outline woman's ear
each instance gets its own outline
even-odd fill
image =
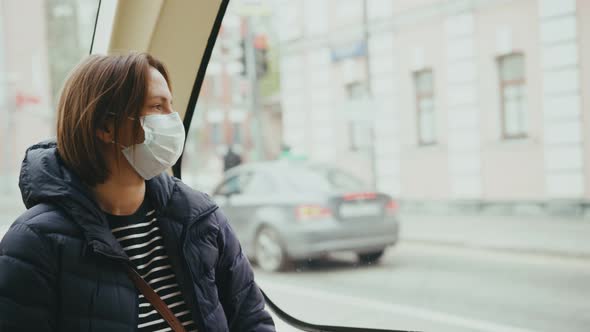
[[[113,143],[114,139],[114,130],[112,124],[106,124],[100,128],[96,129],[96,136],[104,143],[108,144]]]

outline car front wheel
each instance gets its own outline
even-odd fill
[[[255,257],[257,265],[263,270],[269,272],[274,272],[283,270],[288,266],[289,261],[282,244],[279,234],[273,228],[263,227],[257,234],[255,241]]]

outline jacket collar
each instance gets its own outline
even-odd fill
[[[28,208],[40,203],[47,203],[57,205],[81,228],[89,248],[96,252],[113,259],[128,260],[127,256],[119,243],[111,233],[106,217],[93,198],[90,189],[64,164],[57,151],[57,143],[53,140],[48,140],[32,146],[27,150],[21,169],[19,184],[24,204]],[[165,173],[158,176],[146,182],[146,192],[158,214],[165,214],[169,220],[185,224],[216,208],[216,206],[207,195],[193,190],[181,182]]]

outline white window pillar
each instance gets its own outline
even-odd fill
[[[474,18],[472,13],[446,17],[445,28],[447,51],[446,59],[447,63],[447,87],[448,133],[448,150],[449,174],[452,196],[456,199],[480,199],[482,194],[481,155],[480,122],[477,93],[477,82],[476,61],[474,49]],[[472,121],[464,122],[453,120],[460,118],[472,119]]]
[[[547,198],[573,199],[582,198],[584,193],[583,146],[581,111],[580,102],[580,74],[578,58],[578,42],[576,10],[576,0],[555,1],[551,0],[539,0],[541,58],[543,79],[542,88],[542,103],[544,118],[543,122],[544,128],[545,184]]]
[[[374,100],[373,120],[374,136],[374,148],[375,168],[377,189],[394,196],[400,196],[401,192],[400,163],[401,165],[400,148],[399,117],[399,107],[396,107],[398,100],[398,90],[395,83],[399,78],[399,74],[395,69],[394,32],[385,32],[371,35],[368,44],[372,96]]]
[[[281,68],[281,97],[283,112],[283,142],[290,146],[295,153],[307,153],[307,138],[310,134],[307,127],[308,117],[307,111],[308,107],[308,103],[306,87],[306,73],[305,58],[303,54],[289,54],[282,57],[280,66]]]

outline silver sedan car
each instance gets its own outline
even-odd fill
[[[228,171],[224,179],[216,188],[213,194],[215,201],[223,208],[247,255],[264,270],[275,271],[286,269],[294,260],[320,257],[332,252],[345,251],[355,252],[362,263],[378,262],[386,248],[395,245],[398,239],[399,226],[397,218],[397,203],[389,195],[369,190],[365,184],[357,178],[336,168],[324,165],[313,165],[308,163],[282,160],[243,165]]]

